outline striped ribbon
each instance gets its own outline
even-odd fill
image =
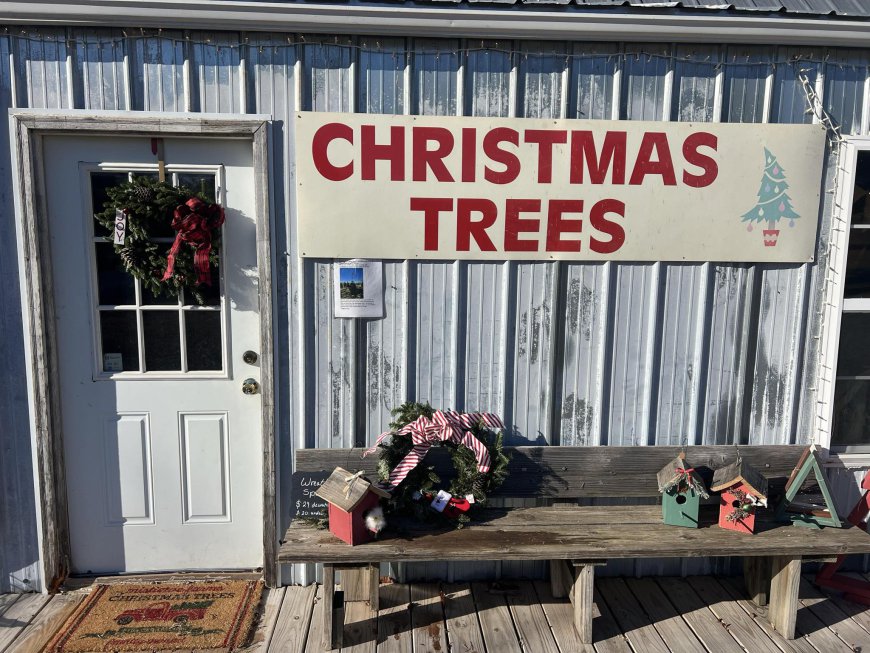
[[[394,489],[403,481],[410,471],[418,465],[433,444],[449,441],[466,446],[474,452],[480,474],[490,470],[490,458],[485,444],[470,432],[475,425],[482,422],[485,426],[496,429],[504,429],[504,424],[497,415],[490,413],[460,413],[456,411],[436,411],[431,418],[421,416],[398,431],[399,435],[410,434],[414,447],[391,473],[387,484]],[[393,434],[387,431],[378,436],[375,445],[366,451],[363,456],[373,453],[386,437]]]

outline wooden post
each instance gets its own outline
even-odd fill
[[[575,627],[581,642],[585,644],[592,644],[593,599],[594,577],[595,565],[582,565],[576,567],[576,575],[572,590],[572,598]]]
[[[744,556],[743,561],[744,581],[750,599],[758,606],[762,607],[767,605],[769,600],[770,584],[771,580],[770,557],[766,556]]]
[[[344,595],[345,601],[365,601],[369,603],[371,608],[376,611],[379,609],[378,593],[380,573],[380,563],[367,563],[357,566],[353,566],[341,569],[341,584]]]
[[[573,575],[567,561],[561,560],[551,560],[549,565],[550,569],[551,593],[554,598],[563,598],[570,595],[573,583]]]
[[[323,571],[323,611],[322,650],[329,651],[342,647],[344,614],[343,605],[343,592],[335,592],[335,567],[331,564],[324,564]]]
[[[798,593],[800,580],[801,556],[771,556],[771,577],[769,619],[772,626],[786,639],[794,639],[796,616],[798,608]]]

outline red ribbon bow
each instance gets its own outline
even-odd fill
[[[454,411],[435,411],[431,419],[422,416],[399,430],[397,434],[410,434],[414,447],[391,473],[387,483],[391,487],[395,488],[402,482],[410,471],[415,468],[424,457],[432,445],[442,441],[449,441],[466,446],[474,452],[480,473],[486,473],[490,467],[490,457],[485,444],[472,434],[470,430],[479,422],[491,428],[503,429],[504,425],[499,417],[490,413],[471,413],[465,414]],[[373,453],[382,440],[392,433],[386,431],[379,436],[375,445],[365,452],[363,456]]]
[[[166,281],[173,275],[176,257],[183,241],[188,242],[195,248],[194,261],[194,267],[197,273],[197,284],[211,285],[211,277],[209,269],[209,258],[212,242],[212,232],[223,224],[225,218],[223,208],[218,204],[207,203],[194,197],[175,209],[171,227],[177,231],[176,238],[167,256],[167,268],[161,280]]]

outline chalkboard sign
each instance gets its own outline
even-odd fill
[[[297,518],[303,519],[307,518],[320,519],[326,517],[328,510],[328,503],[314,494],[332,473],[325,472],[296,472],[292,474],[291,480],[292,486],[290,516],[291,520]]]

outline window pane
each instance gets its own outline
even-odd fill
[[[142,286],[141,293],[141,300],[143,305],[165,305],[178,306],[178,297],[163,293],[159,295],[155,295],[149,288]]]
[[[92,208],[94,213],[102,213],[105,209],[105,204],[108,200],[106,189],[124,182],[129,178],[127,172],[91,172],[91,186]],[[96,236],[108,235],[112,232],[95,221],[94,222],[94,232]]]
[[[215,202],[215,174],[178,173],[178,185],[187,187],[195,192],[203,194],[210,202]]]
[[[181,369],[181,364],[178,313],[174,311],[144,311],[143,316],[144,344],[145,348],[145,371],[177,371]]]
[[[842,316],[837,373],[837,377],[862,376],[870,376],[870,337],[870,313],[844,313]]]
[[[188,369],[192,371],[209,370],[213,371],[222,369],[221,316],[221,311],[185,311]]]
[[[858,445],[870,444],[870,381],[843,380],[836,381],[832,442],[835,446]]]
[[[870,297],[870,229],[860,228],[850,230],[847,260],[844,296],[850,298]]]
[[[120,256],[115,252],[114,247],[111,243],[95,243],[98,291],[98,303],[102,305],[135,305],[135,299],[134,278],[125,271]]]
[[[859,152],[857,161],[855,185],[854,191],[852,209],[852,224],[870,225],[870,152]]]
[[[100,320],[103,372],[138,371],[139,367],[136,316],[134,311],[100,311]]]
[[[184,305],[190,305],[219,306],[221,294],[220,281],[220,271],[210,264],[211,286],[202,284],[194,288],[202,299],[202,304],[197,300],[193,292],[189,290],[183,291]]]

